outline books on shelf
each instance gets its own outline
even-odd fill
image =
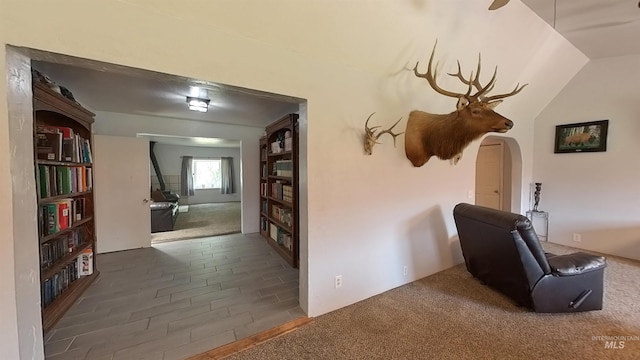
[[[72,129],[68,127],[44,125],[38,125],[36,129],[36,142],[37,158],[44,160],[84,163],[92,163],[92,159],[91,146],[89,140],[84,138],[77,134]]]
[[[291,210],[292,209],[283,208],[279,206],[273,204],[272,209],[272,214],[273,218],[274,218],[280,222],[290,227],[292,226],[293,218],[293,214]]]
[[[53,161],[62,161],[62,150],[63,138],[62,133],[57,132],[53,133],[49,132],[40,132],[36,134],[36,144],[37,158],[39,159]]]
[[[41,268],[45,270],[52,266],[56,262],[75,250],[82,244],[85,242],[85,232],[78,229],[55,238],[45,243],[40,246],[41,264]]]
[[[48,306],[74,282],[79,278],[77,268],[79,267],[75,261],[68,264],[58,272],[43,281],[41,285],[41,299],[44,309]]]
[[[282,200],[283,200],[287,202],[292,202],[293,198],[293,187],[290,185],[283,185],[282,188]]]
[[[92,174],[92,168],[85,166],[64,166],[38,165],[38,169],[40,184],[40,198],[44,198],[61,195],[65,195],[73,193],[90,191],[93,187]]]
[[[260,228],[262,232],[266,232],[268,229],[268,222],[266,217],[261,216],[260,221]]]
[[[293,164],[292,160],[277,160],[276,162],[275,160],[273,167],[274,173],[276,176],[291,177],[293,174]]]
[[[278,199],[288,202],[292,202],[293,198],[293,189],[292,185],[283,183],[281,181],[277,181],[272,183],[271,190],[271,196]]]
[[[269,235],[271,239],[275,241],[279,245],[280,245],[291,252],[292,246],[292,239],[291,234],[276,224],[270,223]]]
[[[41,234],[45,236],[54,234],[64,230],[72,226],[77,222],[85,218],[86,204],[86,200],[83,198],[76,198],[72,199],[61,199],[55,202],[40,205],[38,209],[38,224]]]

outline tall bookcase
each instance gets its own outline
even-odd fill
[[[266,127],[266,135],[260,139],[260,225],[260,233],[279,255],[283,257],[292,267],[297,268],[299,264],[299,242],[298,219],[299,215],[298,202],[298,114],[289,114]]]
[[[33,88],[34,134],[34,161],[37,189],[39,246],[42,314],[44,331],[49,331],[82,293],[98,275],[94,256],[96,243],[94,216],[93,173],[91,146],[91,127],[94,121],[94,114],[73,101],[52,90],[49,86],[34,79]]]

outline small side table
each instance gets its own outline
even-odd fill
[[[533,226],[536,231],[536,233],[541,241],[548,241],[549,216],[549,213],[544,211],[538,211],[528,210],[526,213],[526,217],[531,221]]]

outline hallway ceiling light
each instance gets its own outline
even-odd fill
[[[208,99],[187,96],[187,101],[189,110],[197,111],[202,112],[207,112],[210,100]]]

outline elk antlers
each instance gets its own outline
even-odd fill
[[[380,128],[380,126],[368,127],[368,122],[375,112],[368,117],[365,123],[364,146],[365,153],[371,156],[373,147],[376,144],[380,144],[377,141],[380,136],[386,133],[392,136],[394,141],[394,148],[396,144],[396,137],[404,133],[405,132],[394,134],[391,130],[400,122],[401,118],[396,122],[388,129],[380,131],[376,135],[375,129]]]
[[[418,67],[419,63],[418,61],[413,69],[415,76],[426,79],[432,88],[437,92],[443,95],[456,98],[465,98],[469,103],[476,102],[488,103],[492,101],[516,95],[529,84],[521,85],[517,84],[513,91],[508,93],[490,96],[485,96],[494,88],[497,77],[497,65],[494,71],[493,75],[489,82],[483,86],[479,80],[481,69],[481,56],[478,57],[478,65],[476,70],[475,77],[473,71],[468,79],[463,76],[460,64],[458,60],[458,73],[448,73],[448,75],[458,78],[462,83],[468,86],[467,92],[463,94],[449,91],[444,89],[437,85],[436,78],[436,70],[432,70],[432,65],[437,41],[436,41],[429,59],[428,68],[426,73],[418,73]],[[471,92],[474,87],[478,91],[472,95]],[[438,64],[435,65],[437,69]]]

